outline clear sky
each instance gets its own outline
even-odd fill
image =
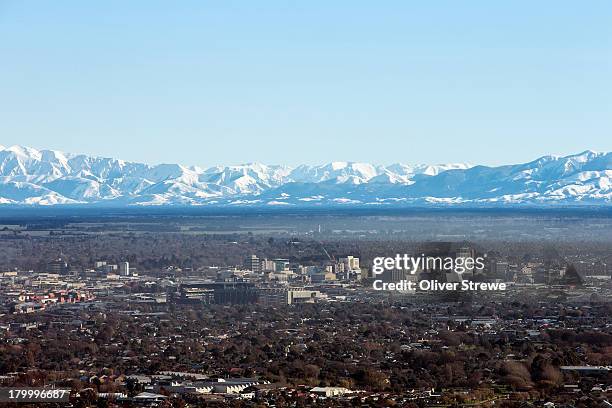
[[[177,162],[193,165],[233,164],[256,161],[273,164],[321,163],[336,160],[419,163],[466,162],[492,164],[526,161],[544,154],[569,154],[587,149],[612,151],[612,1],[436,1],[250,1],[50,1],[0,0],[0,145],[18,144],[150,162]]]

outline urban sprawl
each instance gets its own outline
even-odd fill
[[[0,387],[63,387],[71,390],[70,405],[75,407],[156,406],[264,406],[287,407],[318,406],[413,407],[498,406],[596,407],[612,398],[612,288],[608,258],[581,250],[568,257],[537,250],[532,253],[499,251],[466,242],[421,243],[418,254],[458,258],[481,257],[485,261],[460,273],[443,269],[387,269],[380,273],[372,273],[372,255],[361,256],[365,242],[349,253],[350,241],[338,245],[309,238],[262,238],[238,235],[198,241],[190,251],[210,247],[218,253],[238,245],[247,254],[231,265],[197,265],[186,249],[172,249],[178,256],[147,261],[140,251],[123,250],[124,260],[114,253],[106,259],[93,257],[100,251],[64,253],[71,241],[58,242],[56,237],[20,242],[9,236],[2,240],[20,249],[12,254],[58,253],[30,270],[20,265],[0,271]],[[505,290],[422,291],[418,282],[435,281],[448,286],[465,280],[471,284],[504,284]],[[380,291],[376,285],[403,282],[416,282],[409,290]],[[113,237],[91,238],[97,246],[120,245]],[[291,257],[281,258],[263,254],[284,249]],[[130,240],[151,241],[137,236]]]

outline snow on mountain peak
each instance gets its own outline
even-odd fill
[[[297,204],[301,205],[391,203],[426,205],[430,203],[472,203],[476,204],[557,203],[610,205],[612,201],[612,154],[586,151],[570,156],[544,156],[529,163],[492,167],[457,163],[433,165],[409,165],[398,163],[386,166],[355,162],[338,161],[320,165],[303,165],[292,167],[252,163],[230,166],[217,166],[204,169],[196,166],[187,167],[179,164],[148,165],[109,158],[67,154],[54,150],[42,150],[17,145],[6,148],[0,145],[0,203],[22,205],[89,204],[130,205],[190,205],[194,204],[241,205],[276,202],[282,197],[284,205]]]

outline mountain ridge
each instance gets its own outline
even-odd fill
[[[511,206],[518,205],[585,205],[608,206],[612,205],[612,153],[588,151],[566,156],[546,155],[526,163],[489,166],[460,163],[429,165],[425,164],[413,165],[398,163],[387,165],[340,161],[317,165],[300,165],[295,167],[257,163],[203,168],[170,163],[154,165],[107,158],[20,146],[0,147],[0,205],[100,205],[123,206],[166,205],[267,206],[374,205],[378,206],[447,205]]]

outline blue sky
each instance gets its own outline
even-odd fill
[[[177,162],[200,165],[233,164],[256,161],[277,164],[320,163],[337,160],[420,163],[460,161],[489,164],[526,161],[544,154],[568,154],[588,149],[612,151],[612,2],[608,1],[314,1],[103,1],[0,1],[0,145],[18,144],[150,162]]]

